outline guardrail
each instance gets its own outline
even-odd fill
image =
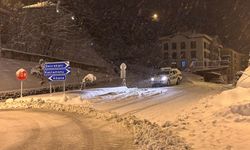
[[[191,67],[195,70],[196,69],[212,69],[217,68],[228,67],[230,63],[229,61],[225,60],[220,60],[222,61],[217,60],[215,61],[193,61],[193,66]]]
[[[37,62],[41,59],[43,59],[47,61],[63,61],[66,59],[63,59],[55,57],[44,55],[32,53],[26,52],[10,49],[5,48],[1,48],[0,55],[4,58],[15,59],[29,61]],[[80,68],[86,70],[93,71],[97,72],[108,73],[108,71],[106,67],[102,67],[88,64],[79,62],[71,61],[70,59],[70,63],[71,67]]]

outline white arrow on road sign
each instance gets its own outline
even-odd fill
[[[67,75],[72,71],[68,70],[70,69],[65,68],[61,69],[51,70],[52,69],[46,70],[44,72],[44,76],[59,75]]]
[[[49,62],[45,63],[45,70],[52,69],[66,68],[69,67],[69,61],[66,61],[62,62]]]
[[[62,81],[66,80],[66,75],[53,75],[48,78],[50,81]]]

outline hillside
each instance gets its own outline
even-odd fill
[[[34,88],[45,87],[49,85],[47,84],[46,84],[42,86],[40,84],[40,80],[30,75],[30,71],[32,67],[36,66],[38,63],[33,62],[10,59],[0,57],[0,71],[1,69],[0,77],[1,81],[0,82],[0,91],[3,91],[16,90],[20,89],[20,83],[16,78],[16,72],[19,68],[23,68],[27,70],[29,74],[28,73],[28,78],[24,83],[24,89]],[[68,76],[66,83],[80,83],[80,82],[84,75],[88,73],[92,73],[97,76],[97,79],[100,80],[104,78],[105,78],[106,74],[83,70],[82,69],[72,68],[71,70],[72,74]],[[52,84],[55,85],[62,85],[62,82],[56,82]]]

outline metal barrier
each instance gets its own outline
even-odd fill
[[[191,62],[193,63],[191,68],[194,70],[199,69],[211,69],[222,68],[229,67],[230,62],[227,60],[212,60],[208,61],[195,61]]]

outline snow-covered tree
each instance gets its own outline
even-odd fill
[[[45,61],[42,59],[40,59],[39,62],[39,64],[32,68],[30,72],[31,75],[39,79],[40,80],[40,84],[42,85],[46,82],[46,78],[44,76],[44,69]]]

